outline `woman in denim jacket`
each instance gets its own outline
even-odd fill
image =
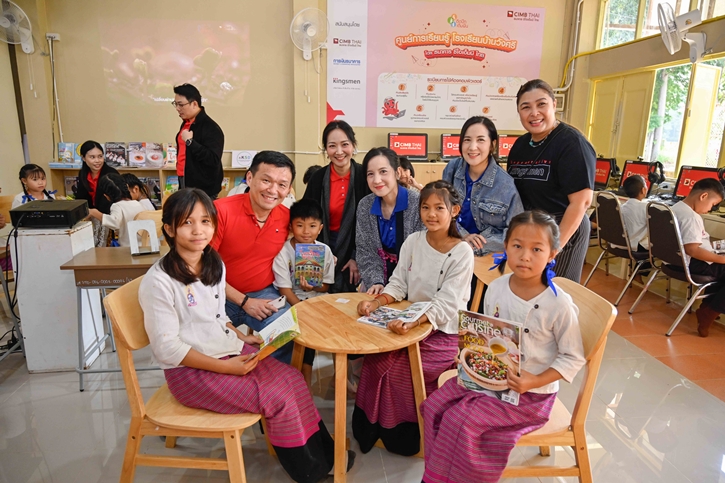
[[[444,170],[442,178],[452,183],[464,200],[458,219],[458,228],[463,237],[474,249],[474,253],[479,256],[489,252],[503,251],[503,237],[509,221],[518,214],[524,211],[520,197],[513,180],[498,164],[494,154],[497,150],[498,142],[498,134],[495,126],[491,120],[482,116],[474,116],[467,120],[461,131],[459,149],[462,157],[450,161]]]

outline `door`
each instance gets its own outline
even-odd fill
[[[690,91],[683,126],[682,141],[680,145],[678,170],[680,165],[704,166],[707,156],[707,150],[710,134],[713,115],[713,107],[716,101],[721,73],[720,67],[698,63],[694,64],[690,84]]]

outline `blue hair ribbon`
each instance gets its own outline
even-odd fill
[[[553,260],[547,264],[545,271],[545,275],[548,287],[550,287],[556,296],[558,296],[558,294],[552,280],[556,275],[553,269],[556,264],[556,260]]]
[[[502,253],[494,253],[493,256],[494,265],[493,266],[489,268],[489,271],[493,270],[497,268],[504,262],[507,260],[507,255],[505,251]]]

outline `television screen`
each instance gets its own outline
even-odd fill
[[[427,134],[415,133],[416,134],[394,133],[389,133],[388,138],[388,147],[394,151],[400,156],[405,156],[412,160],[427,160],[428,149],[427,148]]]
[[[651,185],[647,178],[648,172],[649,163],[645,162],[627,160],[624,167],[621,178],[620,187],[623,186],[625,180],[629,177],[633,175],[641,175],[644,179],[648,192],[651,188]]]
[[[597,159],[596,162],[595,183],[595,187],[603,189],[608,184],[611,171],[611,163],[609,159]]]
[[[518,136],[501,135],[499,138],[499,154],[498,152],[499,157],[506,157],[509,155],[511,148],[518,137]]]
[[[717,168],[698,167],[690,166],[682,166],[676,183],[674,195],[677,197],[684,198],[690,193],[694,184],[703,179],[709,178],[718,179],[717,172]]]
[[[441,134],[441,157],[445,159],[455,158],[460,156],[459,147],[459,142],[460,136],[457,134]]]

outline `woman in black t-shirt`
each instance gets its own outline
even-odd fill
[[[559,224],[562,249],[556,259],[555,273],[579,283],[588,245],[590,224],[585,212],[590,205],[593,193],[596,154],[592,146],[578,130],[557,120],[555,116],[556,100],[552,89],[544,80],[537,79],[528,82],[522,86],[517,94],[517,106],[521,122],[528,133],[518,138],[511,150],[508,159],[508,172],[513,178],[526,210],[538,209],[552,214]]]

